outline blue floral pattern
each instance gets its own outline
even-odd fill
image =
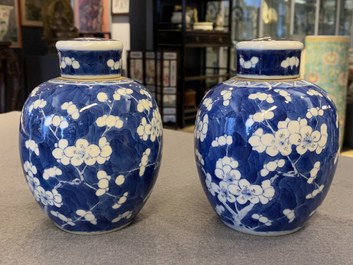
[[[237,230],[258,234],[284,234],[300,229],[326,197],[336,168],[338,157],[338,128],[336,108],[325,92],[311,83],[296,80],[275,82],[257,81],[249,81],[233,78],[211,89],[201,102],[195,126],[195,157],[200,178],[210,203],[225,224]]]
[[[237,61],[237,75],[258,75],[271,77],[272,76],[299,76],[301,50],[292,49],[284,50],[266,50],[244,49],[237,49],[237,57],[239,58]]]
[[[162,124],[157,104],[146,89],[139,84],[127,78],[112,79],[108,81],[79,81],[57,78],[44,83],[33,90],[23,109],[20,130],[20,153],[26,180],[36,200],[56,225],[65,230],[75,232],[103,232],[119,228],[129,224],[143,206],[151,192],[159,170],[162,150]]]

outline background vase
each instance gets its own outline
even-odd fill
[[[326,91],[333,100],[337,108],[339,116],[340,132],[340,147],[342,147],[345,127],[346,107],[348,75],[348,51],[350,40],[348,37],[340,36],[307,36],[305,39],[305,54],[304,79],[315,84],[316,84]]]
[[[162,124],[157,104],[148,91],[140,84],[130,79],[121,77],[121,65],[122,43],[118,41],[88,38],[69,41],[59,41],[57,45],[60,63],[61,76],[41,84],[33,90],[23,107],[21,119],[19,143],[23,170],[29,187],[36,201],[56,226],[66,231],[77,233],[101,233],[121,228],[129,224],[141,209],[151,193],[158,174],[162,150]]]

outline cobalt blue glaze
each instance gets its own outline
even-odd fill
[[[296,231],[303,226],[323,201],[329,189],[336,169],[339,152],[338,135],[339,131],[336,107],[324,91],[311,83],[298,79],[291,79],[275,81],[271,80],[241,79],[236,77],[214,87],[206,94],[199,107],[195,127],[195,157],[200,180],[210,203],[222,221],[229,227],[246,233],[264,235],[281,235]]]
[[[122,51],[117,50],[99,51],[79,51],[65,50],[61,50],[57,53],[59,54],[60,65],[61,75],[79,75],[83,76],[92,75],[96,75],[98,71],[102,75],[121,74],[121,59]]]
[[[156,102],[144,87],[130,79],[121,77],[112,79],[84,80],[57,78],[44,83],[34,89],[23,107],[21,119],[19,141],[21,160],[26,180],[35,199],[52,221],[60,228],[67,231],[81,233],[105,232],[124,227],[131,222],[141,209],[148,198],[156,180],[160,165],[162,150],[162,123]]]
[[[295,76],[299,76],[300,62],[301,50],[277,50],[259,50],[237,49],[237,75],[251,75],[274,76],[288,76],[290,75]]]

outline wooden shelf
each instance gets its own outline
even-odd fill
[[[188,48],[195,47],[195,48],[202,47],[229,47],[233,46],[229,32],[217,31],[208,31],[196,30],[198,31],[191,30],[187,30],[184,37],[185,39],[185,47],[190,47]],[[182,39],[183,41],[183,31],[170,29],[168,30],[158,30],[157,32],[158,46],[172,46],[181,47],[183,44]]]
[[[195,99],[195,105],[199,104],[204,95],[205,91],[221,80],[230,78],[231,60],[231,48],[234,46],[231,38],[232,26],[232,20],[233,0],[227,0],[226,8],[229,8],[229,15],[225,24],[224,31],[210,30],[211,31],[189,29],[186,24],[180,25],[172,24],[170,20],[173,14],[175,5],[179,4],[182,8],[186,8],[190,6],[197,9],[199,21],[206,21],[207,9],[207,3],[210,0],[183,0],[177,1],[155,0],[154,45],[156,50],[172,51],[178,53],[177,98],[177,126],[181,128],[192,123],[196,117],[197,107],[187,107],[188,102],[185,102],[185,94],[190,87],[196,92]],[[206,48],[223,48],[224,47],[222,54],[216,49],[213,52]],[[211,54],[217,57],[207,57]],[[208,58],[213,58],[210,64]],[[218,67],[209,67],[209,65],[214,65]],[[224,59],[219,57],[224,55]]]
[[[195,81],[199,81],[209,79],[227,78],[231,75],[227,74],[209,74],[207,75],[193,76],[185,77],[184,81],[186,82]]]

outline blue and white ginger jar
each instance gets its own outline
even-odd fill
[[[303,44],[295,41],[256,40],[237,43],[237,76],[214,87],[205,96],[200,105],[195,126],[195,156],[200,179],[209,201],[220,218],[227,226],[244,233],[263,235],[281,235],[293,232],[301,228],[322,202],[327,194],[335,172],[339,153],[338,136],[338,122],[335,105],[323,90],[308,82],[299,79],[300,57]]]
[[[149,196],[156,180],[160,165],[162,150],[162,122],[156,102],[144,87],[130,79],[120,76],[121,68],[122,42],[113,40],[93,39],[75,39],[70,41],[60,41],[56,44],[60,61],[61,77],[47,81],[34,89],[24,105],[21,118],[19,144],[23,169],[28,184],[35,199],[56,226],[66,231],[78,233],[101,233],[121,228],[129,224],[141,209]]]

